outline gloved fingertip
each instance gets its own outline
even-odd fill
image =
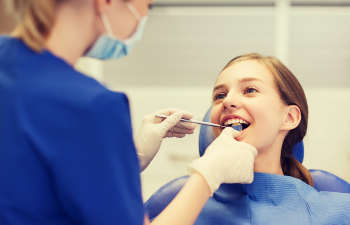
[[[238,136],[240,132],[239,132],[235,130],[231,127],[227,127],[221,132],[225,134],[225,135],[232,136],[234,138]]]
[[[170,129],[178,123],[182,117],[182,113],[180,112],[176,112],[169,116],[161,123],[164,127],[166,131]]]
[[[182,118],[187,119],[188,119],[188,120],[193,118],[193,114],[191,114],[191,113],[186,111],[182,111],[182,115],[183,113]]]
[[[197,127],[198,125],[197,124],[187,123],[186,126],[186,128],[192,131],[194,131]]]
[[[176,117],[176,120],[181,120],[179,119],[183,118],[184,113],[181,111],[175,113],[171,116],[174,116],[174,120]]]

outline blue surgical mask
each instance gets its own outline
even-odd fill
[[[113,59],[117,59],[128,55],[138,40],[142,38],[143,31],[147,20],[147,16],[141,17],[137,11],[131,4],[127,4],[129,9],[138,21],[138,25],[135,32],[133,33],[131,37],[124,41],[120,40],[114,36],[111,27],[110,23],[104,13],[101,17],[102,21],[107,32],[107,34],[102,35],[93,45],[89,51],[84,56],[103,60]]]

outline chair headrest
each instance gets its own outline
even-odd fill
[[[209,145],[214,139],[213,133],[212,132],[212,128],[208,126],[205,126],[201,125],[199,139],[199,150],[200,156],[202,156]],[[303,162],[304,154],[304,147],[303,142],[298,142],[293,148],[293,155],[298,161],[302,163]],[[209,108],[205,115],[203,119],[203,121],[210,122],[210,116],[211,108]]]

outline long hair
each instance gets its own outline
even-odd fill
[[[282,145],[281,157],[280,161],[283,172],[286,175],[294,177],[299,179],[310,185],[313,185],[312,177],[308,170],[297,160],[293,156],[293,146],[302,140],[306,134],[308,121],[308,107],[306,97],[303,89],[297,79],[289,69],[280,61],[277,58],[269,56],[264,56],[254,53],[247,54],[236,57],[228,62],[223,69],[224,70],[239,61],[251,60],[255,60],[262,64],[273,74],[274,80],[279,92],[280,97],[285,104],[298,106],[301,112],[301,120],[298,126],[292,130],[290,130],[286,136]]]

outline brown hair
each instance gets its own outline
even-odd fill
[[[223,69],[224,70],[235,63],[240,61],[251,60],[255,60],[267,67],[273,75],[277,87],[281,98],[284,103],[288,105],[294,105],[298,106],[301,112],[301,120],[298,126],[292,130],[289,131],[283,142],[281,154],[281,166],[285,175],[291,176],[300,179],[309,185],[313,185],[313,180],[311,175],[307,169],[297,160],[293,157],[293,146],[303,140],[307,130],[308,116],[308,107],[304,91],[297,79],[289,69],[281,62],[277,58],[269,56],[263,56],[252,52],[251,54],[247,54],[236,57],[228,62]]]
[[[41,51],[43,48],[46,40],[49,35],[55,19],[55,9],[57,4],[65,0],[6,0],[8,12],[12,15],[14,15],[17,23],[15,30],[13,32],[13,36],[17,37],[21,39],[31,48],[36,51]]]

